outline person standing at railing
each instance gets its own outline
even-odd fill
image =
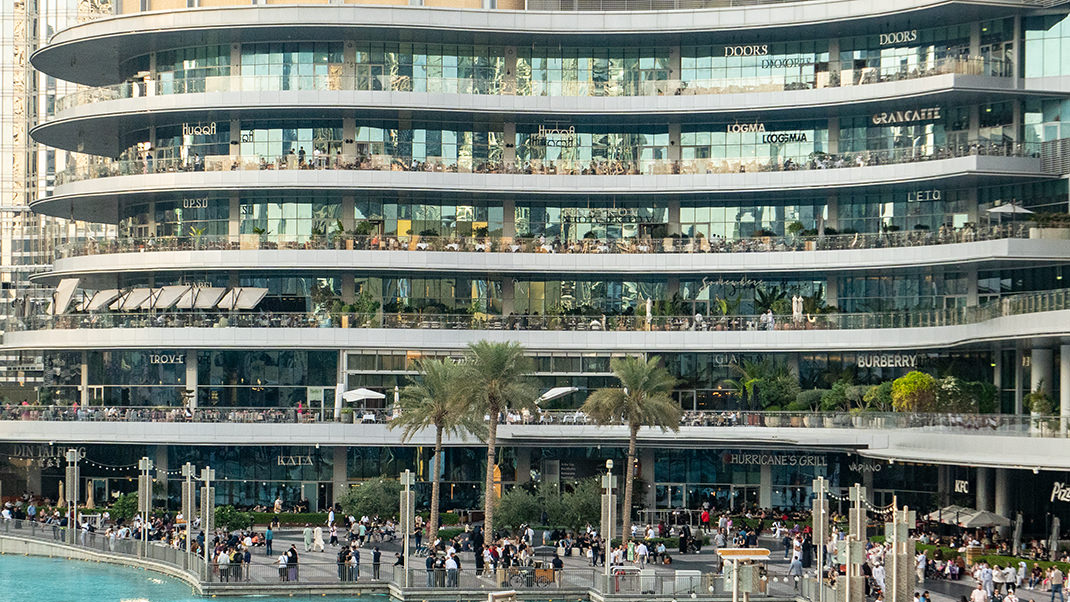
[[[264,538],[265,542],[265,553],[268,557],[272,555],[272,547],[274,534],[271,525],[269,524],[266,529]]]

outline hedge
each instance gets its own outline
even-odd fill
[[[1028,558],[1007,556],[992,554],[981,554],[974,556],[975,562],[985,562],[991,565],[998,565],[1002,567],[1014,565],[1016,569],[1020,562],[1025,562],[1030,571],[1034,563],[1038,564],[1041,568],[1045,570],[1054,565],[1066,574],[1070,571],[1070,563],[1057,561],[1032,560]],[[952,560],[961,556],[965,560],[966,552],[960,552],[955,548],[917,543],[916,549],[927,552],[939,552],[941,559]],[[870,539],[875,543],[884,543],[884,536],[877,536]]]

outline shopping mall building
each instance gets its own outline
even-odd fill
[[[38,70],[85,87],[58,102],[55,117],[32,130],[35,140],[61,150],[67,164],[52,193],[33,204],[36,213],[117,226],[118,238],[66,245],[38,281],[56,288],[49,312],[23,311],[8,320],[4,349],[45,354],[40,404],[79,405],[80,410],[9,411],[0,427],[3,494],[26,488],[55,495],[66,445],[85,448],[82,475],[98,501],[134,487],[137,458],[152,457],[178,496],[177,468],[187,461],[217,468],[220,502],[264,503],[278,495],[323,507],[348,483],[415,468],[426,485],[429,437],[405,444],[383,424],[396,387],[406,385],[416,357],[459,356],[473,340],[518,341],[533,355],[539,386],[578,389],[546,405],[574,411],[590,390],[613,383],[608,360],[627,353],[658,355],[681,382],[675,394],[689,417],[680,434],[642,433],[639,470],[649,508],[804,505],[813,476],[826,475],[837,488],[864,481],[880,504],[895,494],[923,510],[954,502],[1012,515],[1023,511],[1037,532],[1052,515],[1070,519],[1063,483],[1070,482],[1070,445],[1056,424],[1030,422],[1022,398],[1039,388],[1070,416],[1070,296],[1062,274],[1070,268],[1070,124],[1070,20],[1065,2],[1043,0],[817,0],[783,3],[675,0],[413,0],[406,6],[343,1],[116,0],[60,33],[31,59]],[[985,422],[910,423],[881,417],[722,416],[740,407],[731,366],[761,357],[791,368],[805,389],[825,387],[845,374],[857,384],[877,384],[916,370],[995,384],[1000,415]],[[588,426],[573,413],[518,416],[500,430],[502,484],[583,478],[622,453],[625,430]],[[447,506],[478,506],[481,443],[451,439],[445,471]],[[342,394],[362,387],[386,399],[344,402]]]

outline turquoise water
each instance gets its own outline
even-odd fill
[[[205,602],[206,598],[196,596],[185,583],[151,571],[101,563],[72,560],[5,555],[0,557],[0,601],[5,602]],[[320,596],[297,595],[283,598],[254,597],[226,599],[235,601],[278,602],[305,602],[331,600]],[[389,598],[375,596],[366,598],[366,602],[381,602]],[[360,600],[348,596],[345,600]]]

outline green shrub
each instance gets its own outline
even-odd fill
[[[401,485],[399,481],[382,477],[382,478],[365,481],[349,489],[338,501],[343,511],[353,516],[379,516],[385,518],[395,516],[399,513]]]
[[[314,525],[319,524],[326,524],[328,514],[326,512],[314,513],[289,513],[285,512],[278,514],[280,525],[303,525],[306,523]],[[255,512],[251,513],[254,524],[262,525],[271,523],[276,514],[267,512]],[[339,515],[336,522],[341,522],[341,518]]]
[[[931,375],[917,371],[913,371],[893,381],[892,390],[892,402],[895,410],[903,412],[917,412],[921,413],[932,412],[936,408],[937,392],[937,381]]]
[[[247,529],[253,525],[253,514],[249,512],[245,512],[237,510],[231,505],[216,507],[214,518],[216,525],[229,531],[233,531]]]
[[[820,403],[822,398],[828,390],[820,389],[801,390],[797,395],[795,401],[788,405],[787,410],[792,411],[816,411]]]

